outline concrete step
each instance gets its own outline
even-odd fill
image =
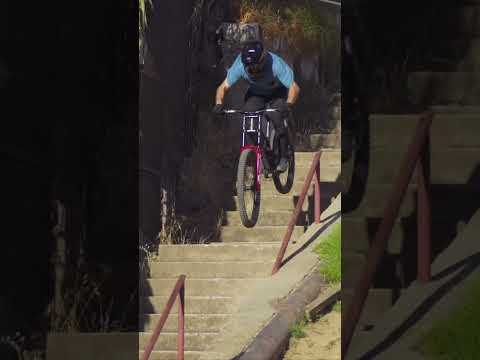
[[[431,171],[432,183],[437,184],[464,184],[478,181],[473,179],[478,177],[479,172],[480,174],[480,147],[476,148],[466,149],[451,149],[444,151],[436,151],[431,154]]]
[[[380,220],[374,222],[364,218],[356,218],[346,217],[342,219],[342,253],[352,252],[367,253],[370,247],[370,243],[372,242],[378,228]],[[396,221],[390,238],[388,244],[387,253],[396,254],[402,253],[404,237],[400,221]]]
[[[274,185],[273,181],[262,181],[261,188],[262,197],[264,195],[269,196],[274,195],[278,195],[280,194]],[[322,186],[324,184],[333,184],[337,182],[337,180],[340,176],[340,169],[335,169],[335,171],[331,174],[332,176],[328,178],[322,178],[322,174],[321,177],[321,191],[324,191],[330,194],[327,190],[326,186]],[[282,195],[287,195],[300,194],[303,189],[304,185],[304,181],[300,181],[294,180],[292,187],[288,193]],[[308,192],[313,195],[313,189],[314,185],[313,180],[309,187],[311,190]]]
[[[254,261],[263,261],[272,257],[272,255],[278,251],[278,242],[270,243],[215,243],[203,245],[160,245],[158,255],[155,260],[159,262],[169,261],[186,262],[213,261],[241,261],[247,259]]]
[[[358,343],[362,344],[369,340],[368,339],[369,337],[372,333],[373,328],[365,329],[365,325],[361,326],[360,325],[360,329],[356,329],[352,336],[351,344],[349,348],[349,351],[345,358],[345,360],[357,360],[358,358],[356,347]]]
[[[367,253],[372,242],[380,225],[381,218],[354,218],[346,216],[342,218],[342,253],[352,252]],[[393,255],[397,255],[401,254],[408,243],[415,247],[417,239],[417,224],[415,216],[407,221],[404,219],[397,219],[394,224],[393,230],[388,242],[387,254]],[[457,235],[459,230],[458,223],[458,217],[448,219],[448,212],[446,218],[441,218],[433,217],[431,225],[431,238],[436,240],[432,248],[441,247],[441,244],[446,244]]]
[[[338,176],[341,166],[339,162],[333,166],[326,166],[322,163],[320,170],[320,181],[335,181]],[[294,181],[303,183],[306,179],[308,175],[310,168],[296,165],[295,170],[295,174]],[[266,179],[262,177],[262,185],[270,183],[273,185],[273,179],[271,178]],[[286,174],[283,175],[285,178]]]
[[[279,193],[274,184],[266,181],[262,184],[262,196],[281,196],[290,199],[295,196],[298,197],[300,194],[303,187],[303,183],[300,184],[299,182],[294,183],[294,185],[298,187],[299,190],[295,191],[291,189],[288,193],[284,194]],[[313,195],[313,190],[314,188],[313,183],[308,187],[308,191],[307,194],[309,195]],[[321,183],[324,184],[332,184],[330,183]]]
[[[226,357],[219,353],[208,352],[200,351],[185,351],[184,356],[184,360],[227,360]],[[153,351],[150,356],[148,360],[177,360],[177,350],[173,351]],[[140,353],[140,359],[143,354],[143,350]]]
[[[332,149],[323,149],[320,162],[321,167],[335,167],[340,166],[341,160],[341,151],[338,149],[330,150]],[[313,159],[316,153],[314,152],[295,152],[295,160],[296,166],[303,167],[309,169],[311,165]]]
[[[432,184],[430,187],[430,202],[432,221],[442,221],[449,223],[453,219],[469,218],[474,210],[478,209],[479,204],[480,188],[479,184],[474,181],[477,177],[472,177],[472,184]],[[393,188],[393,184],[367,184],[367,188],[360,204],[357,208],[350,212],[343,214],[343,219],[354,218],[382,218],[385,208],[390,197]],[[398,218],[415,218],[417,206],[417,192],[416,185],[412,184],[407,187],[407,189],[399,211]],[[455,209],[455,216],[452,216],[452,209]]]
[[[272,182],[263,182],[262,185],[261,192],[262,196],[271,196],[278,195],[294,197],[298,198],[299,195],[303,189],[304,182],[300,181],[294,181],[292,188],[287,194],[280,194],[277,190]],[[321,180],[321,193],[326,194],[329,196],[335,196],[341,190],[337,183],[337,179],[340,175],[339,171],[334,180],[327,181]],[[314,187],[313,182],[310,184],[308,194],[314,195]]]
[[[430,107],[436,114],[447,115],[461,115],[459,116],[467,115],[476,114],[480,113],[480,106],[472,106],[450,105],[446,106],[438,105],[434,105]]]
[[[283,226],[289,223],[293,215],[293,211],[281,210],[268,210],[261,213],[257,222],[256,226]],[[224,214],[223,225],[226,226],[241,226],[242,224],[240,216],[238,211],[229,211]],[[302,225],[311,224],[313,221],[313,215],[306,212],[302,212],[299,216],[296,225]]]
[[[333,129],[332,132],[327,134],[314,134],[310,135],[310,148],[313,150],[321,150],[326,148],[333,149],[339,149],[341,140],[340,138],[340,134],[335,132]]]
[[[434,121],[432,123],[430,131],[432,152],[436,152],[442,150],[446,150],[451,147],[456,148],[471,148],[480,146],[480,138],[478,134],[480,131],[480,123],[478,119],[480,115],[480,107],[466,106],[436,106],[431,108],[435,113]],[[419,114],[392,115],[390,114],[373,114],[369,117],[371,130],[371,139],[370,143],[372,148],[380,147],[384,150],[387,149],[391,152],[396,150],[404,155],[411,141],[419,118]]]
[[[210,332],[206,333],[185,333],[185,350],[190,351],[203,351],[207,349],[208,344],[212,343],[219,334],[215,332]],[[157,342],[153,350],[160,351],[158,350],[177,351],[177,332],[172,333],[162,332],[159,337]],[[139,334],[139,348],[144,349],[152,334],[153,333],[148,332],[144,332]]]
[[[367,186],[365,194],[359,206],[359,207],[345,215],[345,217],[363,218],[368,217],[377,218],[383,216],[384,209],[392,191],[393,186],[390,184],[373,184]],[[415,186],[409,186],[406,192],[399,211],[399,216],[408,216],[414,213],[416,206]]]
[[[149,278],[177,278],[180,274],[184,274],[189,278],[259,278],[268,276],[273,264],[274,258],[270,262],[264,261],[219,262],[186,262],[182,261],[178,262],[161,262],[155,261],[149,262]]]
[[[475,148],[440,148],[432,149],[430,159],[431,182],[434,184],[464,184],[470,182],[473,175],[480,171],[480,146]],[[407,149],[406,147],[402,152],[395,149],[372,149],[371,153],[369,175],[368,180],[370,184],[386,184],[393,183],[396,179],[399,173],[399,167],[404,160]],[[412,178],[412,183],[417,183],[415,174]]]
[[[365,265],[366,259],[366,255],[361,253],[344,253],[342,252],[342,287],[353,287],[357,285],[358,280],[362,274]]]
[[[266,226],[250,228],[246,228],[243,226],[229,226],[222,228],[221,239],[224,242],[269,242],[276,241],[280,242],[283,238],[287,229],[287,226]],[[302,236],[305,231],[303,226],[295,226],[292,236],[292,241]]]
[[[410,74],[408,80],[408,89],[412,102],[416,104],[453,104],[476,105],[480,104],[480,72],[416,72]]]
[[[395,300],[394,297],[394,290],[389,289],[372,288],[369,291],[357,328],[360,332],[365,327],[374,325],[393,305]],[[344,287],[342,283],[341,297],[342,301],[342,311],[346,311],[351,303],[353,296],[353,289]]]
[[[222,278],[212,279],[192,279],[188,278],[186,284],[186,293],[190,296],[201,296],[205,297],[210,296],[232,297],[236,295],[241,295],[244,290],[252,286],[262,284],[270,280],[267,278],[255,278],[251,279],[247,278],[232,278],[226,279]],[[142,295],[149,296],[169,296],[177,280],[175,279],[147,279],[142,287]],[[277,243],[277,251],[271,254],[271,258],[269,260],[277,258],[276,257],[279,245]],[[245,258],[249,258],[247,254]]]
[[[228,314],[189,314],[185,316],[185,332],[216,332],[220,331],[221,327],[227,322],[230,317]],[[161,314],[149,314],[141,317],[140,321],[143,326],[143,331],[148,332],[153,331],[160,318]],[[168,318],[161,332],[176,332],[178,329],[178,319],[175,315]]]
[[[299,192],[293,192],[289,194],[280,194],[275,190],[271,189],[269,190],[265,189],[261,194],[260,201],[260,213],[276,211],[294,211],[300,196]],[[330,192],[328,188],[325,186],[320,185],[320,200],[321,208],[325,209],[330,205],[332,198],[338,195],[339,191],[335,192]],[[302,206],[302,211],[313,211],[314,207],[313,187],[312,187]],[[224,203],[224,210],[229,211],[234,211],[238,210],[238,197],[234,195],[232,201]]]
[[[373,281],[371,286],[377,288],[387,288],[395,286],[400,287],[403,282],[407,281],[405,271],[406,273],[405,264],[402,260],[402,257],[388,254],[384,254],[381,258],[374,276]],[[363,274],[365,268],[367,257],[366,253],[342,251],[342,286],[349,288],[354,288]]]
[[[277,191],[277,195],[273,195],[261,194],[260,201],[260,217],[263,212],[279,211],[294,211],[296,203],[295,199],[291,196],[279,195]],[[230,205],[225,207],[225,210],[229,211],[233,211],[238,210],[238,198],[236,195],[233,202]],[[305,201],[303,208],[305,211],[308,210],[309,201]],[[313,198],[309,195],[309,199]]]
[[[186,291],[185,304],[185,314],[231,314],[235,309],[232,297],[214,296],[190,296]],[[149,297],[140,297],[140,314],[160,314],[162,313],[169,298],[169,296],[149,296]],[[178,314],[178,296],[171,311],[170,316]]]
[[[320,180],[324,182],[332,182],[336,180],[340,171],[341,166],[340,163],[333,166],[325,166],[323,163],[320,169]],[[296,183],[302,183],[298,189],[302,188],[301,186],[305,181],[308,175],[309,167],[303,166],[296,163],[294,181]],[[274,183],[272,177],[266,178],[262,176],[261,183],[262,189],[266,186],[271,185],[274,189]],[[282,174],[284,180],[286,178],[287,174],[286,173]]]

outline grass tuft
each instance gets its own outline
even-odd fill
[[[477,281],[471,289],[465,299],[463,305],[458,307],[449,315],[443,320],[435,324],[421,339],[415,348],[418,350],[428,359],[471,360],[480,358],[478,352],[480,341],[480,333],[477,326],[480,322],[480,309],[478,305],[480,297],[480,281]]]
[[[290,334],[293,338],[297,339],[306,337],[306,334],[304,330],[305,326],[308,324],[308,320],[305,318],[304,318],[299,321],[296,322],[290,329]]]
[[[337,301],[334,305],[333,307],[333,311],[337,312],[341,312],[341,301]]]
[[[314,250],[318,255],[321,261],[320,272],[325,278],[327,282],[335,284],[341,282],[341,224],[337,223],[328,236],[320,243],[316,246]]]

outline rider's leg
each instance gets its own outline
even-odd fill
[[[273,124],[275,128],[276,136],[278,137],[280,152],[280,157],[281,157],[278,171],[285,171],[288,164],[288,145],[287,128],[285,127],[283,114],[277,113],[269,113],[268,115],[270,120]],[[281,107],[281,105],[285,103],[285,98],[276,98],[271,103],[272,108],[276,108]]]
[[[247,92],[245,96],[245,102],[242,110],[245,111],[257,111],[262,109],[265,107],[266,101],[265,97],[254,95],[249,92]]]
[[[246,95],[245,96],[245,102],[242,111],[251,112],[260,110],[265,108],[266,100],[264,97],[254,95],[247,91]],[[256,139],[251,138],[251,136],[247,136],[246,143],[249,144],[256,142]]]

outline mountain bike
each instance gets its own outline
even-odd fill
[[[280,155],[278,139],[268,117],[263,115],[267,113],[279,112],[279,110],[271,108],[267,108],[262,110],[251,112],[246,112],[238,110],[225,110],[224,114],[238,114],[242,115],[242,144],[237,171],[236,187],[238,200],[239,213],[243,225],[250,228],[256,225],[260,211],[261,187],[261,180],[262,174],[265,178],[272,177],[276,190],[284,195],[291,190],[293,184],[295,171],[295,158],[291,130],[288,120],[284,119],[287,130],[288,146],[288,153],[287,153],[289,165],[287,170],[283,173],[277,172],[276,168],[280,159]],[[252,144],[245,144],[248,137],[251,139]]]

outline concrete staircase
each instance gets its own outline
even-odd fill
[[[480,188],[478,184],[480,165],[480,137],[475,135],[480,133],[480,108],[455,109],[448,107],[435,107],[436,116],[431,129],[432,232],[433,250],[436,254],[454,238],[458,230],[458,223],[467,220],[479,202]],[[382,215],[400,164],[405,154],[419,118],[418,114],[406,115],[377,115],[370,116],[371,130],[371,157],[367,190],[360,206],[352,212],[342,216],[342,281],[344,301],[347,306],[352,294],[352,290],[365,264],[365,256],[381,221]],[[416,261],[414,251],[416,244],[416,182],[414,177],[408,188],[392,233],[385,256],[388,261],[381,263],[359,324],[359,329],[371,328],[375,323],[395,302],[404,287],[414,280]]]
[[[480,1],[463,1],[462,5],[452,1],[450,20],[459,22],[454,26],[448,26],[448,35],[441,49],[434,49],[448,60],[441,64],[425,64],[425,70],[411,73],[409,79],[409,89],[412,100],[418,104],[431,106],[436,115],[431,128],[432,234],[432,250],[435,257],[454,239],[461,227],[479,206],[480,184],[480,93],[480,57]],[[376,114],[370,117],[371,133],[371,153],[369,175],[366,193],[360,207],[348,214],[343,214],[342,269],[343,273],[342,282],[345,307],[351,301],[354,286],[365,263],[365,255],[380,223],[383,211],[400,163],[405,155],[408,145],[412,138],[419,114],[392,115]],[[416,277],[416,185],[414,177],[410,184],[392,233],[385,256],[385,261],[381,263],[379,268],[354,337],[366,335],[365,331],[372,328],[396,302],[403,292]],[[458,42],[467,43],[462,51],[458,51]]]
[[[263,180],[260,218],[256,226],[250,229],[243,227],[235,204],[226,209],[221,232],[221,242],[204,245],[165,245],[160,247],[158,258],[149,261],[149,275],[142,290],[142,297],[140,313],[144,331],[140,335],[140,349],[144,349],[179,274],[187,275],[185,298],[186,306],[185,333],[186,359],[226,360],[222,354],[207,352],[208,345],[220,334],[220,329],[236,311],[236,304],[248,289],[268,281],[274,261],[313,157],[314,153],[296,153],[296,180],[290,194],[281,195],[276,191],[272,180]],[[330,205],[330,200],[336,193],[334,184],[340,172],[340,153],[338,149],[324,152],[321,163],[322,199],[322,209]],[[177,314],[177,303],[161,334],[151,358],[167,360],[176,358]],[[302,235],[313,218],[313,196],[310,195],[294,233],[292,241]]]

